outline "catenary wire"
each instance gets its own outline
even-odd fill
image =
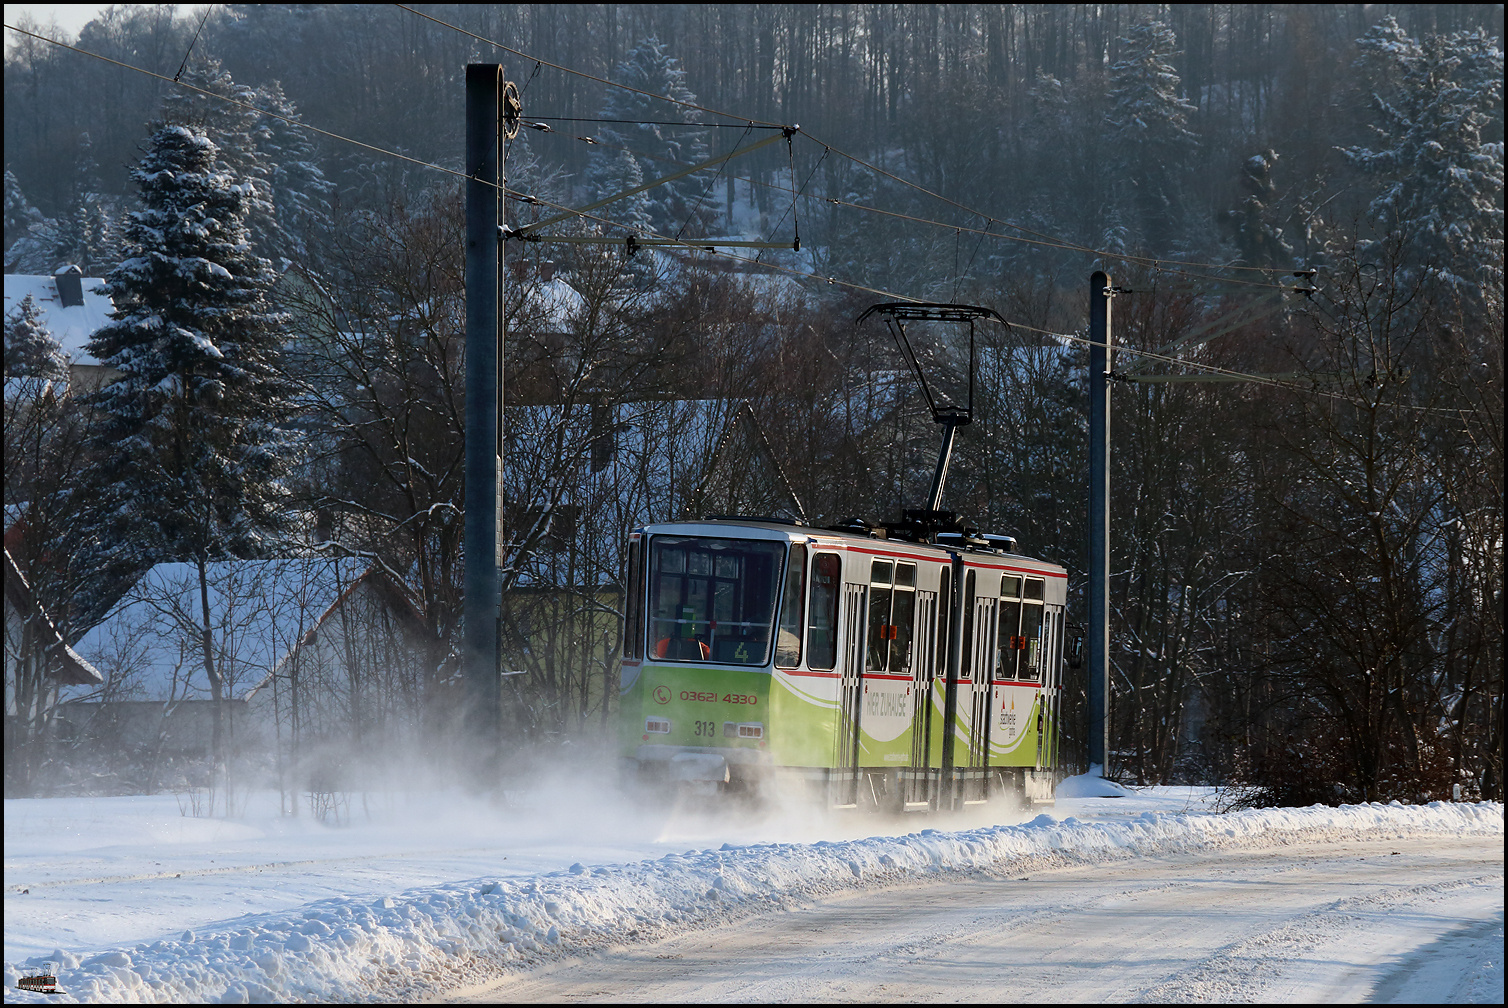
[[[784,125],[761,120],[751,120],[745,116],[735,116],[692,102],[646,91],[596,76],[592,74],[536,57],[432,16],[407,5],[394,4],[403,10],[527,60],[531,60],[561,71],[579,76],[601,84],[710,114],[742,121],[752,121],[758,125],[784,129]]]
[[[1298,288],[1267,282],[1210,276],[1173,267],[1185,265],[1173,260],[1148,260],[1137,257],[1102,253],[1084,246],[1059,241],[1047,235],[1033,238],[990,232],[991,225],[1007,223],[977,211],[968,211],[986,222],[984,229],[973,228],[830,197],[805,194],[805,185],[799,190],[753,177],[734,175],[733,179],[785,194],[899,219],[961,233],[978,234],[981,245],[985,237],[1120,259],[1147,266],[1155,271],[1191,280],[1238,286],[1293,291]],[[689,167],[686,163],[661,155],[607,142],[595,137],[566,134],[591,145],[627,153],[635,157],[679,167]],[[818,165],[831,153],[850,156],[824,147],[823,155],[817,160]],[[1256,269],[1249,267],[1226,267],[1210,264],[1208,268],[1219,269],[1233,268]],[[1276,268],[1261,270],[1268,274],[1286,271]],[[562,121],[556,117],[533,117],[534,119]],[[978,243],[970,260],[971,266],[979,250]],[[1020,225],[1006,225],[1024,230]]]
[[[700,128],[742,128],[783,129],[784,127],[746,122],[718,123],[694,122],[667,120],[634,120],[603,118],[547,116],[528,116],[533,120],[547,122],[570,122],[636,125],[651,125]]]
[[[871,171],[977,217],[1033,235],[1049,244],[1102,258],[1115,259],[1156,268],[1165,263],[1174,265],[1223,270],[1236,270],[1266,273],[1280,273],[1288,270],[1272,267],[1259,267],[1212,263],[1186,262],[1171,259],[1114,253],[1062,240],[988,214],[933,191],[917,183],[896,175],[864,159],[838,148],[808,132],[803,131],[806,138]]]
[[[1056,239],[1049,235],[998,218],[936,193],[919,184],[903,178],[813,136],[807,134],[812,141],[869,170],[985,220],[1034,235],[1043,243],[1105,259],[1113,259],[1160,269],[1164,263],[1208,269],[1249,271],[1268,274],[1288,271],[1277,268],[1245,266],[1213,263],[1184,263],[1177,260],[1114,253]],[[715,115],[774,128],[786,128],[782,125],[731,114],[695,103],[642,90],[563,65],[544,60],[402,4],[396,4],[399,8],[515,55],[605,85]],[[1014,236],[1000,235],[1008,239]]]
[[[396,152],[313,126],[302,121],[219,95],[202,88],[7,24],[7,29],[35,39],[254,111],[329,138],[473,182],[466,173]],[[1466,410],[1419,406],[1399,403],[1369,402],[1345,395],[1283,382],[1263,376],[1222,369],[1215,366],[1113,345],[1110,349],[1212,373],[1222,374],[1292,391],[1317,395],[1372,408],[1383,407],[1455,416],[1466,420]],[[746,257],[713,248],[714,254],[789,275],[901,301],[923,303],[921,299],[886,290]],[[613,227],[624,227],[617,222],[530,195],[535,202]],[[1098,345],[1085,337],[1042,329],[1018,323],[1009,323],[1014,327],[1085,345]],[[657,238],[673,241],[691,251],[706,253],[712,241],[681,240],[655,234]],[[492,183],[483,183],[514,196],[529,195]],[[851,156],[834,149],[834,153],[847,157]]]
[[[1103,346],[1114,352],[1127,354],[1212,374],[1235,378],[1294,392],[1315,395],[1370,408],[1391,408],[1467,419],[1465,410],[1389,402],[1370,402],[1356,397],[1200,362],[1114,344],[1103,344],[1079,335],[1038,328],[1017,322],[1007,322],[1008,327],[1020,329],[1087,346]],[[914,303],[925,303],[922,299],[773,263],[716,249],[714,240],[683,240],[650,232],[650,236],[674,242],[690,251],[713,254],[801,278],[820,281],[828,284],[892,299]],[[577,216],[620,229],[623,225],[591,213],[578,213]],[[570,208],[540,200],[542,204],[564,211]],[[548,241],[547,235],[537,240]]]
[[[134,65],[129,64],[7,24],[4,28],[65,49],[193,91],[226,103],[241,107],[332,139],[357,146],[377,153],[471,181],[480,181],[471,179],[465,172],[429,162],[316,127],[300,120],[251,105]],[[495,183],[486,183],[501,190]]]

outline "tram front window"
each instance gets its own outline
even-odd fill
[[[675,661],[707,661],[758,666],[767,663],[778,583],[785,550],[783,543],[666,536],[654,536],[651,546],[650,582],[651,646],[654,657]]]

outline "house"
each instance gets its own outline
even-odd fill
[[[206,655],[203,598],[196,564],[163,562],[150,569],[102,622],[85,633],[74,648],[103,672],[103,685],[66,694],[58,717],[67,724],[66,737],[98,758],[112,759],[139,789],[160,787],[176,774],[192,778],[207,766],[217,717],[221,715],[226,755],[262,785],[287,768],[283,757],[302,746],[308,752],[327,737],[349,738],[352,723],[372,714],[390,680],[412,679],[420,665],[422,622],[403,588],[384,571],[356,558],[307,557],[287,559],[215,562],[205,565],[210,631]],[[218,711],[206,664],[212,663],[223,683]]]
[[[10,274],[5,275],[4,311],[7,318],[29,294],[41,311],[41,322],[60,345],[68,358],[71,384],[83,389],[97,388],[117,377],[118,373],[89,354],[86,347],[94,333],[108,322],[114,307],[101,279],[83,277],[78,266],[62,266],[53,276]]]
[[[5,552],[4,594],[5,746],[7,793],[26,794],[43,757],[60,689],[67,687],[82,689],[96,688],[104,682],[100,672],[66,643],[51,616],[45,611],[8,548]]]
[[[511,342],[517,347],[519,356],[508,362],[508,375],[504,390],[508,405],[558,403],[567,398],[567,391],[578,365],[579,339],[574,335],[589,315],[589,307],[585,298],[564,280],[555,275],[552,263],[533,263],[518,259],[512,263],[511,283],[519,295],[516,303],[510,299],[508,325]]]
[[[767,484],[764,460],[754,454],[741,400],[686,400],[664,399],[611,404],[585,403],[509,407],[506,428],[511,442],[546,448],[512,454],[503,476],[508,500],[503,522],[508,543],[501,617],[503,659],[510,671],[527,674],[525,685],[546,732],[591,723],[606,717],[617,694],[619,636],[622,617],[622,576],[628,532],[649,522],[679,519],[711,475],[722,475],[715,498],[700,494],[716,510],[757,506],[737,494],[741,488]],[[727,470],[735,469],[745,478],[728,487]]]
[[[104,683],[101,673],[67,644],[52,619],[39,602],[8,548],[4,550],[5,560],[4,589],[4,658],[6,665],[6,718],[24,713],[27,702],[18,686],[26,682],[49,683],[53,686],[94,687]]]

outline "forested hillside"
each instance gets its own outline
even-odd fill
[[[624,529],[681,516],[713,475],[703,469],[737,403],[750,402],[793,489],[816,523],[893,516],[923,492],[938,436],[883,331],[852,321],[878,299],[987,305],[1012,324],[982,335],[975,423],[962,433],[944,505],[1066,567],[1079,600],[1085,567],[1087,278],[1100,268],[1120,287],[1112,455],[1113,771],[1138,782],[1249,781],[1284,799],[1502,797],[1503,7],[1495,4],[213,5],[202,25],[167,6],[119,6],[85,28],[69,49],[9,31],[5,66],[6,273],[47,274],[72,262],[152,325],[142,261],[160,208],[211,198],[153,191],[153,164],[193,164],[218,211],[225,242],[244,241],[262,264],[225,259],[240,310],[256,320],[256,382],[207,405],[254,419],[266,487],[233,490],[256,503],[254,520],[224,509],[194,535],[161,533],[192,501],[133,495],[162,506],[105,508],[98,482],[117,484],[125,452],[114,443],[140,419],[121,388],[74,408],[7,383],[6,506],[30,526],[23,560],[29,579],[78,637],[155,562],[337,553],[380,561],[415,611],[418,670],[396,690],[378,672],[334,696],[298,730],[379,751],[385,738],[443,736],[460,636],[461,168],[464,66],[497,61],[518,85],[527,125],[507,149],[508,212],[514,226],[538,221],[773,134],[800,130],[747,156],[553,226],[546,235],[746,239],[800,245],[730,254],[508,241],[508,562],[505,609],[513,666],[525,672],[510,703],[516,738],[554,742],[594,731],[612,715],[617,661],[602,628],[617,618]],[[67,756],[47,735],[45,703],[19,737],[37,754],[24,786]],[[6,318],[7,380],[40,374],[11,345],[38,344],[27,318]],[[94,351],[166,387],[135,356],[122,319]],[[1082,683],[1070,690],[1069,751],[1082,756]],[[194,477],[206,501],[228,493],[218,461]],[[930,344],[926,365],[957,377],[958,347]],[[759,488],[726,487],[726,504],[757,510]]]

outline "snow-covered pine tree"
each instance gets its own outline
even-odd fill
[[[71,263],[79,265],[85,276],[96,276],[113,266],[117,256],[115,228],[113,220],[113,201],[105,196],[90,135],[86,132],[80,135],[72,186],[67,206],[58,219],[53,260],[59,264]]]
[[[696,123],[698,113],[687,105],[671,104],[648,96],[661,95],[694,105],[698,98],[687,86],[685,70],[658,39],[651,36],[637,45],[616,68],[615,80],[642,93],[613,88],[600,117],[621,122],[604,126],[597,135],[604,145],[587,179],[598,199],[622,190],[623,165],[616,147],[627,148],[638,167],[642,182],[659,177],[684,166],[708,159],[705,129],[662,124],[668,122]],[[697,173],[664,184],[646,192],[648,216],[657,233],[674,237],[704,237],[721,212],[721,204],[711,177]],[[618,204],[604,209],[606,215],[617,219]]]
[[[1379,142],[1373,147],[1347,149],[1348,158],[1381,183],[1369,209],[1382,235],[1406,240],[1409,268],[1428,282],[1472,303],[1480,303],[1482,289],[1503,284],[1503,143],[1484,141],[1483,135],[1495,118],[1500,123],[1503,80],[1503,51],[1482,31],[1412,40],[1389,15],[1359,40],[1358,69],[1372,88],[1371,103],[1378,116],[1373,126]]]
[[[216,149],[216,168],[233,176],[247,189],[246,221],[254,253],[275,263],[285,255],[289,240],[282,230],[273,195],[273,170],[265,150],[270,138],[270,120],[257,110],[263,93],[248,86],[237,84],[216,59],[194,64],[184,75],[184,81],[201,90],[174,90],[163,101],[161,124],[188,126],[211,140]]]
[[[281,480],[289,465],[291,439],[280,425],[287,395],[278,375],[285,319],[268,308],[264,297],[276,274],[250,248],[245,216],[255,200],[248,184],[219,170],[218,151],[206,136],[182,125],[159,127],[133,177],[139,186],[142,208],[126,218],[127,257],[107,278],[115,312],[89,343],[90,352],[122,375],[94,395],[102,417],[94,479],[102,516],[100,561],[122,571],[169,560],[195,563],[203,580],[210,560],[266,555],[285,526],[287,493]],[[206,630],[203,662],[213,698],[223,700],[223,682],[208,643],[212,620],[206,586],[202,616]],[[224,770],[222,722],[218,715],[214,731],[215,766]]]
[[[629,151],[610,151],[593,161],[589,175],[590,183],[595,191],[604,195],[635,188],[643,184],[645,179],[638,161]],[[621,228],[613,229],[615,233],[635,233],[646,237],[655,227],[651,190],[626,197],[610,205],[610,216]]]
[[[1161,255],[1173,250],[1179,224],[1187,219],[1184,204],[1191,153],[1198,147],[1198,139],[1188,128],[1188,116],[1196,109],[1180,96],[1180,77],[1169,61],[1178,44],[1173,30],[1162,21],[1151,21],[1132,27],[1121,40],[1123,57],[1111,67],[1110,111],[1108,117],[1112,158],[1112,188],[1120,205],[1133,204],[1140,218],[1139,237]]]
[[[1238,208],[1226,212],[1225,223],[1239,252],[1243,263],[1256,266],[1284,266],[1292,260],[1293,249],[1285,240],[1281,228],[1272,222],[1272,208],[1277,198],[1277,188],[1272,179],[1272,168],[1278,156],[1274,151],[1268,150],[1248,158],[1243,165],[1243,188],[1246,193]]]
[[[46,217],[29,202],[12,172],[7,168],[5,175],[5,212],[4,233],[6,273],[48,275],[54,269],[53,251],[57,243],[57,223]]]
[[[254,103],[257,108],[275,114],[263,117],[263,127],[256,135],[261,159],[269,171],[270,194],[278,231],[271,239],[282,242],[276,247],[263,248],[262,254],[291,260],[309,268],[314,268],[320,246],[329,233],[331,223],[329,201],[337,188],[324,175],[307,131],[284,120],[299,120],[300,116],[294,103],[285,96],[280,83],[275,81],[256,90]]]
[[[6,260],[10,262],[10,249],[27,234],[32,227],[43,220],[43,216],[27,199],[12,171],[7,168],[4,175],[4,246],[7,253]]]
[[[6,317],[4,323],[4,377],[8,379],[22,377],[62,381],[68,377],[68,361],[61,346],[51,335],[41,320],[41,311],[30,293]]]
[[[594,191],[605,195],[638,187],[645,181],[637,159],[627,151],[610,151],[593,162],[588,176]],[[618,236],[648,237],[656,232],[651,190],[626,197],[608,206],[605,214],[620,226],[605,228],[606,232]],[[632,252],[625,247],[623,271],[641,286],[654,272],[653,262],[647,254]]]

